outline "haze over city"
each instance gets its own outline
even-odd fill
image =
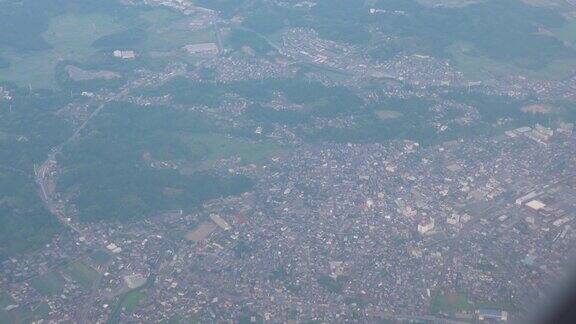
[[[0,0],[0,323],[528,323],[542,306],[557,299],[556,288],[574,275],[576,193],[576,0]]]

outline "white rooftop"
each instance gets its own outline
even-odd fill
[[[546,205],[543,203],[537,200],[531,200],[530,202],[526,203],[526,206],[530,208],[535,210],[539,210],[545,207]]]

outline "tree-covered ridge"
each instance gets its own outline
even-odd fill
[[[405,51],[416,52],[450,58],[451,54],[446,49],[451,45],[458,42],[470,43],[480,55],[499,61],[506,62],[528,68],[537,69],[557,59],[576,58],[576,52],[556,38],[541,31],[564,26],[567,22],[558,10],[531,6],[518,0],[493,0],[483,1],[463,7],[452,8],[424,6],[415,0],[382,0],[374,2],[362,2],[351,0],[322,0],[309,9],[277,7],[270,5],[263,5],[248,15],[244,22],[246,27],[265,34],[271,34],[287,27],[307,27],[315,29],[323,38],[363,46],[378,47],[380,40],[373,37],[380,33],[394,37],[394,41],[379,50],[387,52],[386,58]],[[380,55],[377,50],[374,54],[377,58]],[[373,14],[370,9],[376,10]]]
[[[12,90],[10,100],[0,100],[0,225],[0,259],[9,255],[32,248],[37,248],[47,243],[54,233],[60,230],[60,226],[56,220],[44,207],[38,193],[34,178],[34,167],[43,161],[50,148],[64,140],[70,133],[70,127],[62,120],[55,115],[57,109],[67,102],[67,98],[56,93],[48,91],[38,91],[30,92],[26,90],[13,88],[4,84],[3,88]]]
[[[58,184],[64,192],[73,196],[73,202],[78,206],[80,219],[86,221],[113,220],[123,221],[147,217],[163,211],[181,209],[191,211],[208,199],[243,193],[251,188],[253,182],[244,176],[214,173],[208,170],[184,174],[172,168],[153,168],[149,159],[180,161],[188,163],[200,163],[206,154],[190,144],[190,137],[194,138],[210,131],[211,127],[205,116],[195,113],[175,110],[167,107],[156,107],[144,109],[130,104],[112,103],[93,122],[90,133],[64,151],[62,162],[65,171]]]

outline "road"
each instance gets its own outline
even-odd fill
[[[452,324],[460,324],[469,323],[469,321],[461,321],[448,319],[431,315],[416,316],[406,315],[400,315],[392,317],[396,320],[403,322],[409,321],[413,322],[426,323],[431,323]]]
[[[136,80],[123,86],[118,93],[108,96],[105,100],[101,101],[94,111],[75,129],[71,136],[61,143],[53,147],[49,152],[46,159],[41,165],[36,168],[34,173],[39,195],[47,209],[53,214],[62,225],[74,232],[79,236],[85,237],[84,243],[89,247],[94,249],[103,248],[103,244],[98,237],[93,237],[90,232],[81,228],[78,223],[71,221],[66,214],[66,209],[64,205],[56,200],[55,192],[53,192],[54,187],[49,185],[55,183],[54,174],[58,166],[58,156],[62,153],[63,148],[79,138],[82,132],[97,115],[106,107],[108,103],[122,99],[128,95],[130,91],[138,87],[163,84],[175,76],[184,74],[185,70],[178,69],[158,75],[158,78],[154,78],[146,80]],[[80,311],[80,323],[87,323],[89,314],[90,308],[99,296],[99,289],[103,275],[112,261],[108,261],[102,268],[97,279],[93,282],[89,297]]]
[[[213,24],[214,29],[218,47],[220,56],[224,51],[224,47],[222,38],[219,26],[218,27],[218,23],[216,19],[214,19]]]
[[[126,86],[118,93],[109,97],[99,105],[77,129],[76,129],[68,139],[51,149],[46,159],[35,171],[36,182],[38,186],[39,194],[45,206],[58,220],[63,225],[79,235],[85,237],[85,243],[92,248],[96,248],[100,245],[99,241],[95,238],[90,237],[89,233],[85,233],[79,226],[67,218],[65,208],[56,201],[54,193],[48,186],[54,183],[53,173],[57,167],[57,158],[66,145],[78,139],[81,133],[95,116],[96,117],[106,106],[109,102],[120,99],[129,93],[130,87]],[[93,305],[99,294],[99,288],[104,271],[100,271],[97,279],[93,282],[90,293],[90,296],[80,311],[80,323],[87,323],[90,306]],[[109,262],[104,268],[108,268]]]
[[[175,70],[170,70],[163,73],[159,74],[157,78],[143,79],[138,79],[128,83],[122,87],[118,93],[110,95],[98,105],[96,109],[76,128],[69,138],[54,147],[50,150],[46,160],[35,170],[35,180],[37,184],[39,195],[47,209],[55,216],[61,224],[75,232],[80,236],[84,236],[88,245],[93,248],[98,246],[98,239],[90,237],[90,233],[86,233],[76,224],[69,220],[65,212],[64,206],[58,206],[58,202],[55,200],[54,193],[50,191],[49,184],[56,182],[52,177],[58,166],[57,159],[65,146],[79,138],[82,132],[89,124],[110,102],[119,100],[128,95],[130,91],[136,88],[162,84],[174,77],[185,73],[184,69],[178,68]]]
[[[62,150],[66,145],[79,138],[80,134],[86,127],[92,119],[98,115],[106,106],[110,102],[121,98],[128,94],[131,88],[126,85],[120,92],[108,98],[97,107],[79,127],[75,129],[71,136],[63,142],[51,149],[46,159],[37,169],[35,173],[36,181],[39,189],[39,193],[42,200],[47,209],[54,215],[55,215],[61,224],[79,234],[80,235],[85,234],[78,226],[67,220],[64,209],[59,207],[54,199],[54,195],[50,190],[48,186],[50,182],[55,181],[51,177],[57,166],[57,158],[60,153],[61,155]],[[88,243],[96,241],[87,239]]]
[[[98,272],[98,277],[94,281],[90,289],[90,295],[86,303],[85,302],[80,313],[80,323],[89,323],[89,314],[90,308],[99,295],[99,288],[105,273],[108,269],[111,263],[112,263],[112,259],[111,259],[103,265],[101,271]]]

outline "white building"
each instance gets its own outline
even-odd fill
[[[227,231],[231,229],[232,228],[223,218],[216,214],[211,214],[210,217],[214,223],[215,223],[224,230]]]
[[[113,243],[111,243],[107,245],[106,248],[113,253],[119,253],[123,250],[115,244]]]
[[[199,43],[197,44],[191,44],[184,46],[184,49],[190,54],[202,54],[217,55],[218,53],[218,48],[216,44],[214,43]]]
[[[136,56],[134,51],[130,50],[115,50],[113,53],[114,57],[120,58],[123,59],[134,59],[135,57]]]
[[[531,200],[530,202],[526,203],[526,206],[532,209],[537,211],[545,207],[547,205],[538,200]]]
[[[425,218],[421,220],[421,221],[418,225],[418,231],[420,234],[424,234],[428,233],[434,229],[435,225],[434,219],[432,218]]]
[[[131,274],[133,275],[128,275],[123,278],[128,287],[128,288],[133,289],[139,288],[139,287],[143,286],[146,282],[147,281],[145,277],[140,274]]]

